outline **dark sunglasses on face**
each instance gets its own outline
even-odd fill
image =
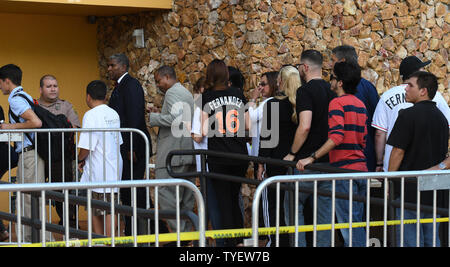
[[[268,83],[262,82],[261,83],[260,81],[259,86],[263,87],[267,85],[268,85]]]
[[[332,80],[336,80],[337,79],[336,76],[335,76],[332,74],[330,74],[330,82]]]

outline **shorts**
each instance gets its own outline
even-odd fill
[[[111,203],[111,193],[102,193],[92,192],[92,199],[94,200],[105,201]],[[92,210],[92,215],[95,216],[102,216],[105,214],[105,210],[99,209],[93,207]],[[116,206],[118,203],[118,194],[116,193],[114,193],[114,199]],[[111,214],[111,209],[109,208],[106,210],[106,214]],[[87,206],[86,209],[87,211]]]

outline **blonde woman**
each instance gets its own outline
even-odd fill
[[[281,69],[278,78],[279,90],[276,96],[265,104],[262,130],[266,129],[271,135],[267,136],[267,134],[261,133],[261,145],[259,151],[259,156],[264,157],[268,157],[282,160],[284,156],[289,153],[293,140],[297,126],[297,116],[295,108],[296,104],[296,91],[301,85],[299,72],[294,66],[286,66]],[[275,225],[276,206],[276,191],[270,188],[267,193],[267,203],[263,203],[263,208],[264,220],[267,227]],[[258,169],[258,179],[263,180],[264,178],[279,175],[285,175],[288,170],[284,167],[259,164]],[[288,246],[288,238],[280,235],[280,246]],[[279,140],[275,146],[270,146],[263,144],[269,140]],[[272,129],[272,122],[278,121],[278,129]],[[280,191],[280,200],[284,200],[284,191]],[[280,218],[284,218],[284,210],[280,208]],[[283,225],[283,220],[280,220],[280,225]],[[267,246],[271,245],[270,238]],[[279,137],[272,136],[277,134]]]

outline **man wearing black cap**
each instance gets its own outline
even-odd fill
[[[375,110],[372,122],[372,127],[376,128],[375,139],[375,146],[377,162],[377,171],[388,171],[389,158],[393,147],[385,143],[388,138],[397,119],[400,110],[408,108],[412,106],[412,103],[406,102],[405,89],[407,86],[407,81],[414,72],[425,69],[423,68],[432,62],[430,61],[423,62],[415,56],[408,56],[400,63],[400,74],[403,81],[401,85],[392,88],[383,93],[379,101]],[[450,110],[446,101],[438,90],[433,100],[438,108],[444,115],[449,122],[450,120]]]
[[[435,102],[431,101],[437,91],[438,85],[436,76],[428,72],[420,71],[410,75],[406,89],[406,101],[415,104],[411,107],[399,111],[398,117],[387,141],[388,144],[393,146],[388,167],[388,171],[405,171],[424,170],[443,161],[447,153],[449,136],[448,127],[448,121],[437,107]],[[416,178],[406,178],[402,187],[400,179],[394,179],[394,196],[398,201],[403,197],[405,202],[418,204],[432,206],[436,203],[439,208],[449,202],[444,199],[448,195],[448,191],[441,190],[433,191],[420,191],[420,201],[418,193],[418,183]],[[433,223],[423,223],[418,226],[414,224],[407,224],[397,231],[397,245],[410,247],[417,246],[440,246],[438,231],[433,229]],[[396,219],[416,219],[418,215],[415,210],[404,209],[402,215],[402,210],[396,208]],[[419,218],[433,218],[433,213],[422,210]],[[416,238],[417,226],[420,231],[420,240]],[[436,223],[436,229],[439,229],[439,223]]]

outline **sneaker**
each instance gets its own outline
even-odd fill
[[[8,239],[9,237],[9,235],[8,231],[4,231],[0,233],[0,242],[2,242]]]

